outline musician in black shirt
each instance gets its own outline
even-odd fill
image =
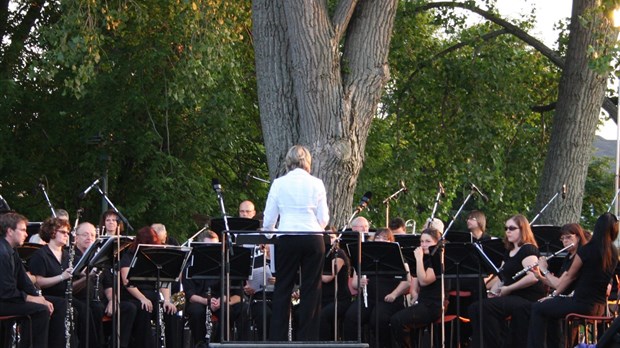
[[[414,254],[416,261],[416,269],[412,271],[414,286],[414,304],[398,312],[391,317],[390,323],[394,338],[400,347],[413,347],[410,338],[410,331],[413,326],[422,324],[422,325],[430,323],[438,319],[441,314],[441,282],[437,281],[441,274],[440,253],[430,256],[429,247],[436,245],[441,237],[440,232],[431,228],[427,228],[422,233],[420,239],[420,246],[414,250]]]
[[[53,305],[38,293],[30,278],[27,274],[15,248],[23,244],[28,235],[26,229],[27,219],[19,214],[11,212],[0,215],[0,270],[0,316],[17,315],[29,315],[32,323],[32,333],[27,321],[22,326],[20,347],[30,347],[30,338],[32,335],[32,346],[47,348],[48,342],[49,318],[54,309]]]
[[[80,326],[87,321],[81,320],[85,317],[86,307],[82,301],[75,301],[67,295],[68,282],[72,277],[73,267],[69,265],[69,251],[65,248],[69,243],[69,235],[71,228],[67,220],[56,218],[48,218],[41,226],[39,235],[47,244],[34,252],[28,263],[30,272],[35,275],[37,284],[42,290],[43,296],[54,305],[55,310],[50,319],[49,342],[49,347],[65,347],[65,331],[68,324],[74,324],[74,330],[71,334],[72,343],[78,336],[80,345],[85,346],[84,332]],[[70,299],[72,303],[74,320],[68,318],[67,306]]]
[[[502,342],[503,322],[511,315],[510,330],[505,347],[524,347],[528,328],[528,311],[523,310],[528,305],[544,296],[545,292],[541,283],[530,272],[513,280],[513,276],[526,267],[537,262],[539,254],[538,247],[528,221],[523,215],[516,215],[507,220],[505,227],[506,234],[504,240],[506,250],[498,278],[494,278],[487,286],[489,290],[489,298],[483,299],[481,303],[477,302],[468,307],[473,329],[472,346],[479,347],[484,340],[484,347],[500,347]],[[480,334],[480,324],[481,320],[484,324]]]
[[[551,298],[547,299],[532,306],[532,312],[530,320],[530,330],[528,340],[528,347],[544,347],[547,330],[547,325],[562,320],[568,313],[575,313],[587,315],[603,315],[607,302],[607,286],[610,282],[618,261],[618,251],[613,243],[618,236],[618,220],[613,214],[605,213],[599,217],[595,225],[592,239],[584,246],[579,249],[565,277],[562,277]],[[574,281],[574,291],[573,297],[561,297],[556,295],[564,292]],[[558,346],[560,342],[553,342],[553,346]]]

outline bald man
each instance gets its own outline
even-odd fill
[[[239,217],[251,219],[255,217],[256,213],[255,207],[253,203],[254,202],[248,201],[250,200],[246,200],[242,202],[241,201],[239,208]]]

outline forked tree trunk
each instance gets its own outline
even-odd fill
[[[332,224],[340,226],[348,219],[351,210],[356,182],[364,161],[364,152],[370,125],[385,85],[389,77],[387,59],[398,0],[341,0],[331,18],[325,6],[326,2],[319,0],[290,1],[286,0],[254,0],[253,5],[253,28],[260,113],[270,175],[272,179],[284,173],[284,157],[289,147],[295,144],[307,146],[313,155],[312,172],[324,181],[327,190]]]

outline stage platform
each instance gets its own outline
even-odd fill
[[[253,341],[234,341],[236,342],[211,343],[208,347],[235,348],[257,348],[280,347],[292,347],[315,348],[337,347],[344,348],[367,348],[370,346],[366,343],[362,343],[347,341],[342,342],[330,341],[300,342],[291,342],[287,341],[283,342]]]

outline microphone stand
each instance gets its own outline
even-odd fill
[[[561,191],[559,191],[555,193],[555,194],[543,207],[534,218],[530,221],[530,225],[534,225],[533,224],[539,217],[550,204],[557,198]],[[617,195],[619,193],[616,193],[616,197]]]
[[[115,212],[127,226],[128,230],[129,230],[133,232],[135,230],[134,229],[130,224],[126,217],[117,209],[107,196],[98,185],[95,185],[95,186],[99,192],[108,204]]]
[[[202,228],[185,241],[181,246],[187,246],[191,243],[193,242],[193,241],[199,234],[208,229],[208,224],[205,224]]]
[[[615,194],[607,210],[607,212],[610,212],[612,208],[616,202],[617,199],[619,194],[620,194],[620,189],[618,189]]]
[[[401,188],[388,197],[384,199],[382,203],[386,205],[386,227],[389,223],[389,202],[402,192],[406,192],[407,188],[405,187],[403,182],[401,180]]]
[[[445,308],[444,304],[445,300],[445,248],[446,240],[445,238],[451,227],[456,219],[460,214],[466,204],[474,193],[474,190],[472,189],[463,202],[445,230],[437,244],[436,248],[432,251],[431,256],[432,256],[439,250],[441,250],[440,254],[441,276],[441,343],[441,347],[445,347]]]
[[[232,247],[232,239],[229,232],[229,228],[228,219],[226,214],[224,201],[222,191],[220,190],[215,190],[222,214],[224,222],[225,229],[222,233],[221,248],[222,251],[221,260],[223,266],[221,269],[221,275],[220,294],[225,296],[220,296],[220,301],[224,298],[224,304],[221,308],[223,312],[223,316],[224,324],[220,325],[220,336],[223,342],[224,340],[229,341],[229,336],[230,332],[229,328],[230,324],[229,319],[229,305],[230,281],[229,277],[230,257],[233,252]]]
[[[56,218],[57,216],[52,204],[50,200],[44,184],[41,181],[39,184],[40,189],[41,189],[45,199],[51,211],[53,217]]]
[[[437,194],[435,200],[431,215],[430,220],[431,221],[434,219],[437,208],[440,201],[440,197],[444,194],[444,192],[443,188],[440,183]]]
[[[358,333],[357,342],[361,342],[361,299],[362,289],[360,284],[361,274],[361,258],[362,254],[361,249],[361,244],[364,240],[364,232],[358,232],[359,234],[358,242],[357,269],[359,273],[358,278],[357,291],[359,300],[357,301],[358,305],[357,313]],[[343,227],[335,242],[336,244],[340,241],[342,236],[342,232],[346,230],[347,227],[352,221],[364,208],[360,208],[358,207],[353,213],[347,222]],[[337,319],[337,300],[335,303],[335,315]]]

